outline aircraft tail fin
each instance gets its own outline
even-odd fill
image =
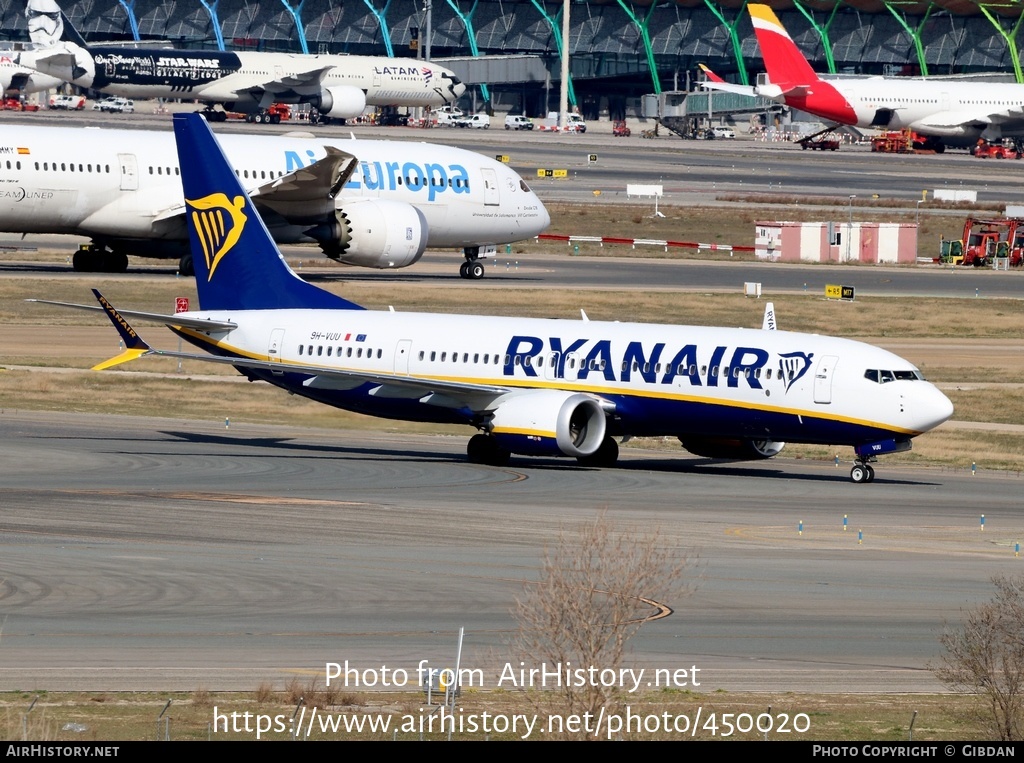
[[[174,114],[173,122],[186,207],[186,214],[200,307],[204,310],[314,309],[363,309],[358,305],[303,281],[288,266],[251,202],[202,115],[197,113]]]
[[[762,4],[752,4],[748,6],[755,32],[770,82],[784,88],[790,85],[809,85],[820,80],[817,75],[770,7]]]
[[[88,48],[87,44],[71,23],[63,11],[58,8],[56,2],[35,2],[29,0],[26,7],[26,18],[30,39],[36,49],[44,49],[56,47],[62,42],[71,43],[82,48]]]

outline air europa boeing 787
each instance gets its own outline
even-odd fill
[[[459,273],[466,278],[482,278],[485,269],[479,259],[499,245],[534,237],[546,229],[551,219],[541,201],[513,169],[478,153],[441,145],[354,139],[317,139],[308,134],[222,136],[220,141],[278,243],[317,242],[326,255],[345,264],[379,268],[401,268],[417,262],[427,247],[462,247],[466,258]],[[170,132],[0,125],[0,232],[85,235],[93,243],[75,254],[76,271],[124,271],[130,255],[180,259],[181,273],[191,273],[192,263],[173,136]]]
[[[95,367],[100,370],[145,355],[165,355],[229,364],[252,380],[260,380],[329,405],[385,418],[465,424],[480,431],[468,441],[468,458],[475,463],[504,465],[512,454],[574,457],[585,465],[611,466],[619,456],[615,437],[674,436],[692,453],[723,458],[769,458],[779,453],[786,441],[854,446],[856,458],[850,477],[856,482],[871,482],[876,455],[910,449],[912,439],[951,417],[952,403],[908,362],[887,351],[851,340],[769,330],[370,311],[303,281],[287,267],[204,121],[198,115],[175,115],[174,121],[196,271],[200,311],[164,316],[120,310],[95,293],[125,343],[125,352]],[[210,355],[156,350],[146,344],[128,322],[137,319],[156,320]]]

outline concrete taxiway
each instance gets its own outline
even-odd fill
[[[422,658],[441,666],[452,663],[458,627],[466,627],[465,665],[482,668],[492,686],[504,664],[519,659],[508,645],[516,626],[509,610],[560,529],[604,513],[621,529],[661,532],[664,540],[693,562],[687,577],[693,593],[669,597],[674,615],[644,627],[634,643],[640,665],[699,671],[700,690],[920,691],[940,688],[926,667],[938,654],[942,623],[991,595],[990,576],[1020,571],[1012,544],[1024,537],[1020,477],[886,466],[883,460],[873,485],[851,485],[845,467],[783,459],[751,464],[713,465],[672,448],[655,451],[626,448],[620,470],[583,469],[568,461],[517,459],[508,469],[469,465],[463,460],[464,438],[321,430],[61,413],[23,413],[7,408],[0,416],[3,510],[0,514],[0,690],[235,689],[321,676],[326,662],[413,671]]]

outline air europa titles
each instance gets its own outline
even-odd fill
[[[619,381],[625,383],[637,380],[650,384],[671,384],[684,379],[692,386],[719,386],[738,387],[741,380],[752,389],[762,389],[761,378],[771,378],[773,368],[764,373],[770,357],[768,352],[757,347],[741,346],[734,347],[716,346],[709,353],[693,344],[670,348],[663,342],[652,344],[635,341],[613,348],[611,339],[594,340],[586,339],[564,340],[559,337],[542,338],[518,335],[511,338],[505,356],[503,376],[538,377],[543,374],[562,379],[568,375],[579,380],[597,377],[609,382]],[[811,366],[814,353],[790,353],[781,357],[777,376],[785,381],[787,391]]]
[[[358,167],[346,185],[346,189],[365,189],[369,191],[394,190],[403,187],[413,192],[426,192],[429,201],[434,201],[439,194],[450,192],[457,194],[470,194],[469,174],[464,166],[456,164],[445,165],[428,162],[422,165],[411,161],[403,162],[360,161]],[[313,150],[306,149],[304,158],[296,151],[285,151],[286,173],[314,164],[319,158]]]

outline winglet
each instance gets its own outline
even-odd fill
[[[765,310],[762,327],[763,330],[770,330],[772,331],[777,330],[777,325],[775,311],[773,302],[767,302],[765,306]]]
[[[94,366],[92,370],[101,371],[126,362],[133,360],[151,352],[151,348],[137,333],[126,320],[108,300],[97,290],[93,289],[93,293],[110,320],[119,333],[126,349],[118,355]]]
[[[703,71],[709,80],[714,82],[722,83],[726,81],[721,77],[715,73],[708,67],[702,63],[698,64],[699,68]]]

